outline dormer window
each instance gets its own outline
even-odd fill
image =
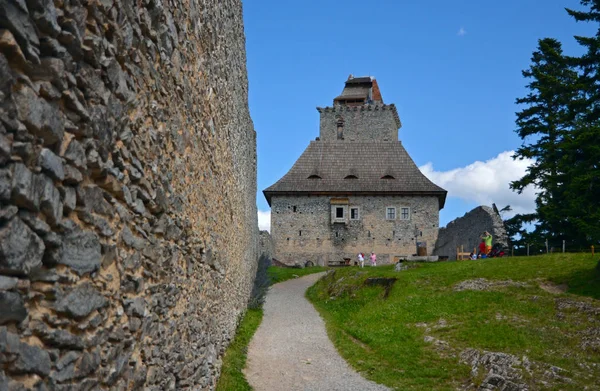
[[[387,174],[383,176],[382,175],[381,179],[394,179],[396,178],[391,175]]]
[[[352,174],[348,175],[343,179],[357,179],[359,178],[355,175]]]
[[[322,179],[319,175],[313,174],[309,176],[308,179]]]

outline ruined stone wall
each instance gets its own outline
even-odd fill
[[[69,390],[137,390],[212,389],[219,373],[222,355],[248,302],[258,255],[258,230],[256,218],[256,140],[247,105],[247,77],[241,1],[237,0],[1,0],[0,9],[0,389]]]
[[[331,261],[339,261],[346,257],[354,261],[358,252],[369,253],[373,251],[377,254],[378,262],[382,264],[393,262],[395,256],[408,256],[416,253],[416,242],[426,242],[428,254],[432,252],[437,238],[439,223],[439,205],[437,197],[399,196],[349,196],[347,208],[359,208],[359,220],[346,219],[346,224],[340,223],[332,224],[331,196],[273,196],[271,205],[272,235],[275,259],[289,265],[311,261],[316,265],[326,265]],[[393,220],[386,220],[386,207],[396,207],[397,218]],[[400,220],[400,207],[410,207],[410,220]]]
[[[344,139],[350,141],[365,140],[398,141],[398,130],[400,127],[400,121],[396,110],[395,105],[373,104],[358,106],[336,106],[332,107],[318,108],[320,115],[320,139],[325,141],[337,139],[337,128],[338,116],[344,120],[343,133]]]
[[[456,248],[462,245],[465,252],[470,252],[479,245],[481,236],[484,231],[490,232],[493,237],[493,244],[499,243],[506,248],[508,240],[503,222],[501,218],[491,207],[485,206],[479,206],[467,213],[462,217],[456,219],[451,222],[444,228],[440,228],[438,239],[435,248],[434,255],[447,256],[451,259],[456,259]]]

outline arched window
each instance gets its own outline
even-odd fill
[[[391,175],[387,174],[383,176],[382,175],[381,179],[396,179]]]
[[[309,176],[308,179],[322,179],[319,175],[315,174],[313,174]]]
[[[355,175],[352,174],[348,175],[343,179],[357,179],[359,178]]]

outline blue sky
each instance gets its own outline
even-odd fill
[[[522,175],[528,163],[511,160],[511,154],[521,143],[515,132],[515,99],[527,93],[521,71],[529,67],[531,55],[539,38],[552,37],[560,40],[567,54],[579,54],[581,50],[574,40],[573,35],[594,35],[594,26],[575,22],[563,8],[581,8],[578,0],[507,0],[500,2],[475,0],[453,1],[381,0],[368,3],[363,1],[308,0],[292,2],[268,0],[244,1],[244,13],[248,66],[250,111],[257,132],[258,172],[257,203],[261,228],[267,228],[269,207],[261,191],[283,176],[319,132],[319,117],[316,106],[331,106],[332,99],[340,93],[349,74],[374,76],[377,80],[385,103],[396,103],[403,126],[398,135],[414,161],[429,178],[449,192],[445,208],[440,213],[441,227],[480,204],[512,205],[516,212],[533,211],[534,189],[519,195],[508,190],[508,183]]]

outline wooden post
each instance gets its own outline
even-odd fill
[[[531,255],[530,254],[529,247],[529,242],[527,245],[527,256]]]
[[[594,255],[594,247],[592,244],[591,248],[592,258]]]
[[[545,242],[546,250],[547,255],[548,253],[548,241],[546,238]]]
[[[563,240],[562,243],[562,252],[565,253],[565,240]]]
[[[514,257],[514,246],[515,245],[511,246],[511,257]]]

